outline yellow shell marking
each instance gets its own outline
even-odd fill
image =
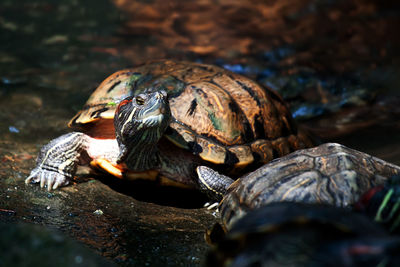
[[[282,197],[282,200],[285,200],[290,193],[294,190],[300,187],[308,182],[309,182],[310,179],[304,179],[304,180],[298,183],[294,186],[293,186],[288,190],[287,191]]]
[[[105,170],[105,171],[118,178],[122,179],[123,177],[122,171],[107,160],[105,159],[95,159],[89,163],[93,167]]]

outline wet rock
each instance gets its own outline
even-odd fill
[[[80,243],[75,241],[58,231],[52,230],[42,226],[22,223],[0,223],[0,233],[1,237],[0,244],[0,266],[44,266],[117,266],[112,262],[105,259]]]
[[[204,239],[203,234],[216,220],[212,212],[202,208],[183,208],[154,204],[150,202],[137,201],[134,197],[117,192],[118,186],[113,185],[113,189],[98,180],[80,181],[76,184],[49,193],[35,185],[25,185],[24,180],[33,164],[33,160],[10,155],[0,161],[0,194],[5,197],[0,198],[0,220],[7,223],[22,222],[44,225],[48,228],[55,229],[84,244],[98,254],[120,264],[137,266],[172,265],[196,266],[200,264],[208,247]],[[129,184],[123,184],[122,188],[129,191]],[[0,151],[0,156],[5,154],[4,146]],[[188,202],[188,198],[180,200]],[[109,177],[103,177],[107,179],[114,179]],[[32,150],[26,147],[26,151]]]

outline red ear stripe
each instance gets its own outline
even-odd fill
[[[131,102],[132,102],[132,98],[128,98],[130,99],[125,99],[121,101],[116,110],[116,114],[117,113],[119,112],[121,107]]]
[[[364,210],[373,196],[384,188],[384,186],[376,186],[369,190],[361,196],[361,197],[358,202],[356,202],[354,206],[356,210],[362,211],[363,210]]]

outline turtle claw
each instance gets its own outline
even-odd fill
[[[216,210],[216,211],[218,210],[219,202],[209,202],[205,204],[204,207],[205,208],[208,210]]]
[[[58,188],[60,184],[58,180],[56,180],[56,181],[52,187],[53,191],[54,190]]]
[[[47,180],[43,179],[45,177],[41,177],[44,175],[39,175],[41,176],[39,180],[40,182],[40,187],[43,188],[45,184],[45,181]]]
[[[46,188],[47,186],[47,190],[50,191],[69,184],[70,182],[68,178],[62,174],[57,172],[46,170],[39,168],[38,170],[36,167],[26,179],[25,182],[27,184],[34,184],[39,183],[41,188]]]
[[[38,181],[38,180],[37,176],[33,176],[31,171],[31,175],[26,178],[25,180],[25,184],[37,183]]]

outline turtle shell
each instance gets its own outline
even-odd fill
[[[370,189],[383,184],[391,177],[400,173],[400,167],[372,156],[335,143],[327,143],[314,148],[299,150],[283,157],[276,159],[256,170],[238,179],[228,188],[228,192],[220,203],[220,211],[225,226],[229,229],[234,222],[249,211],[260,207],[272,202],[291,201],[309,203],[319,203],[333,205],[339,207],[349,208],[358,201],[363,194]]]
[[[354,266],[348,263],[379,263],[387,256],[394,257],[399,251],[400,238],[393,239],[380,227],[367,217],[361,214],[354,213],[349,210],[326,205],[288,202],[278,202],[268,204],[250,212],[236,222],[223,239],[218,242],[208,254],[206,266]],[[362,264],[357,266],[366,266]]]
[[[127,97],[145,92],[163,89],[167,91],[172,115],[172,120],[165,136],[176,145],[190,151],[199,156],[204,160],[216,164],[225,164],[239,169],[255,162],[264,163],[300,148],[309,147],[312,143],[307,136],[297,130],[290,113],[282,99],[275,93],[242,76],[212,65],[163,60],[116,72],[101,83],[88,100],[81,111],[70,121],[69,126],[85,132],[95,137],[104,138],[115,138],[112,122],[116,108],[120,101]]]

